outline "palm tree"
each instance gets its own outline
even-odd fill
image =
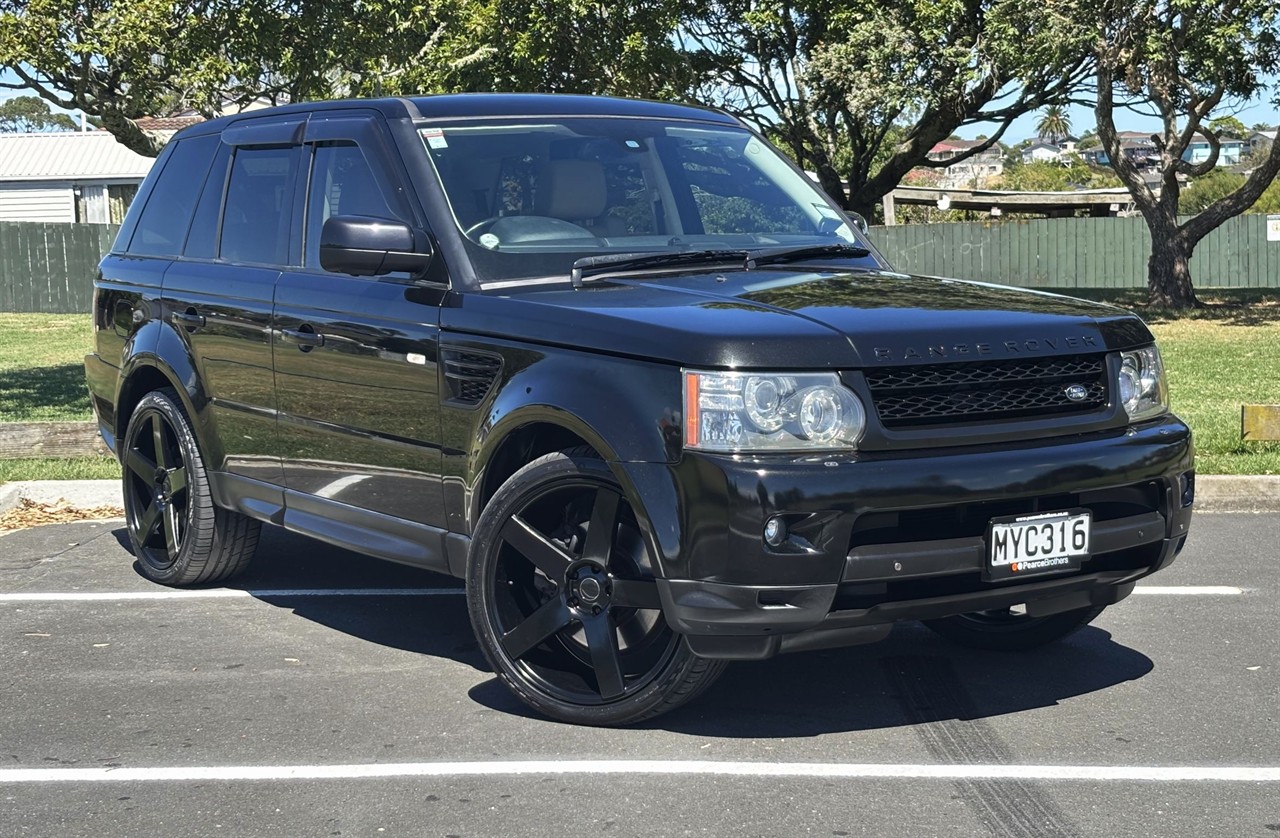
[[[1042,116],[1037,124],[1037,131],[1040,138],[1045,139],[1056,145],[1061,139],[1070,135],[1070,118],[1062,105],[1050,105],[1045,108]]]

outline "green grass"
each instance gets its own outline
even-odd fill
[[[92,343],[91,315],[0,313],[0,422],[78,421],[91,419],[91,409],[84,378],[83,357],[90,351]]]
[[[0,483],[34,480],[120,479],[121,473],[120,465],[111,457],[82,457],[80,458],[56,458],[0,459]]]
[[[1081,291],[1077,294],[1113,302],[1138,311],[1156,333],[1168,370],[1174,409],[1196,432],[1197,470],[1204,474],[1280,474],[1280,442],[1243,442],[1240,437],[1240,405],[1280,403],[1280,289],[1200,290],[1204,308],[1178,314],[1146,309],[1144,291]],[[89,420],[91,415],[83,378],[82,358],[91,344],[91,324],[87,315],[0,314],[0,422]],[[0,480],[102,478],[117,478],[119,469],[109,457],[67,460],[0,460]]]

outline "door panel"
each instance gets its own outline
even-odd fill
[[[286,485],[289,489],[415,522],[443,528],[437,358],[439,293],[405,284],[314,272],[286,272],[277,283],[274,340],[276,386],[280,412],[280,438]]]
[[[270,327],[273,290],[279,269],[202,262],[175,261],[165,275],[165,316],[187,345],[210,400],[206,413],[214,427],[202,437],[220,442],[222,450],[205,452],[212,468],[282,486],[283,477],[277,445],[276,400],[273,385]]]

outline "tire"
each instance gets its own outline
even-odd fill
[[[1016,613],[1009,609],[979,612],[923,621],[926,626],[947,639],[970,648],[993,651],[1029,651],[1062,639],[1084,627],[1103,612],[1104,607],[1098,606],[1039,617]]]
[[[698,658],[664,620],[654,577],[654,565],[631,508],[610,469],[589,448],[550,453],[524,466],[499,488],[481,515],[473,538],[466,581],[469,614],[479,643],[500,681],[528,706],[549,717],[574,724],[612,726],[635,723],[672,710],[706,689],[725,670],[725,662]]]
[[[157,390],[145,395],[134,410],[125,433],[122,448],[124,506],[129,537],[143,575],[155,582],[172,586],[209,584],[227,580],[245,570],[253,556],[260,532],[260,523],[235,512],[214,506],[206,469],[187,416],[173,390]]]

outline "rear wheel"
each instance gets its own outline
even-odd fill
[[[158,390],[144,396],[130,417],[122,449],[124,502],[129,536],[143,575],[156,582],[176,586],[218,582],[234,576],[246,568],[257,546],[260,524],[240,514],[213,505],[206,469],[188,420],[173,390]]]
[[[726,664],[696,657],[683,639],[668,626],[662,614],[652,561],[632,510],[608,467],[587,449],[549,454],[523,467],[497,491],[480,518],[472,545],[467,582],[469,612],[478,640],[500,680],[525,703],[550,717],[578,724],[622,725],[657,716],[693,698],[717,678]]]
[[[1034,649],[1063,638],[1082,628],[1103,612],[1104,608],[1100,606],[1035,617],[1018,608],[1010,608],[977,612],[924,621],[925,625],[947,639],[972,648],[1000,651],[1022,651]]]

